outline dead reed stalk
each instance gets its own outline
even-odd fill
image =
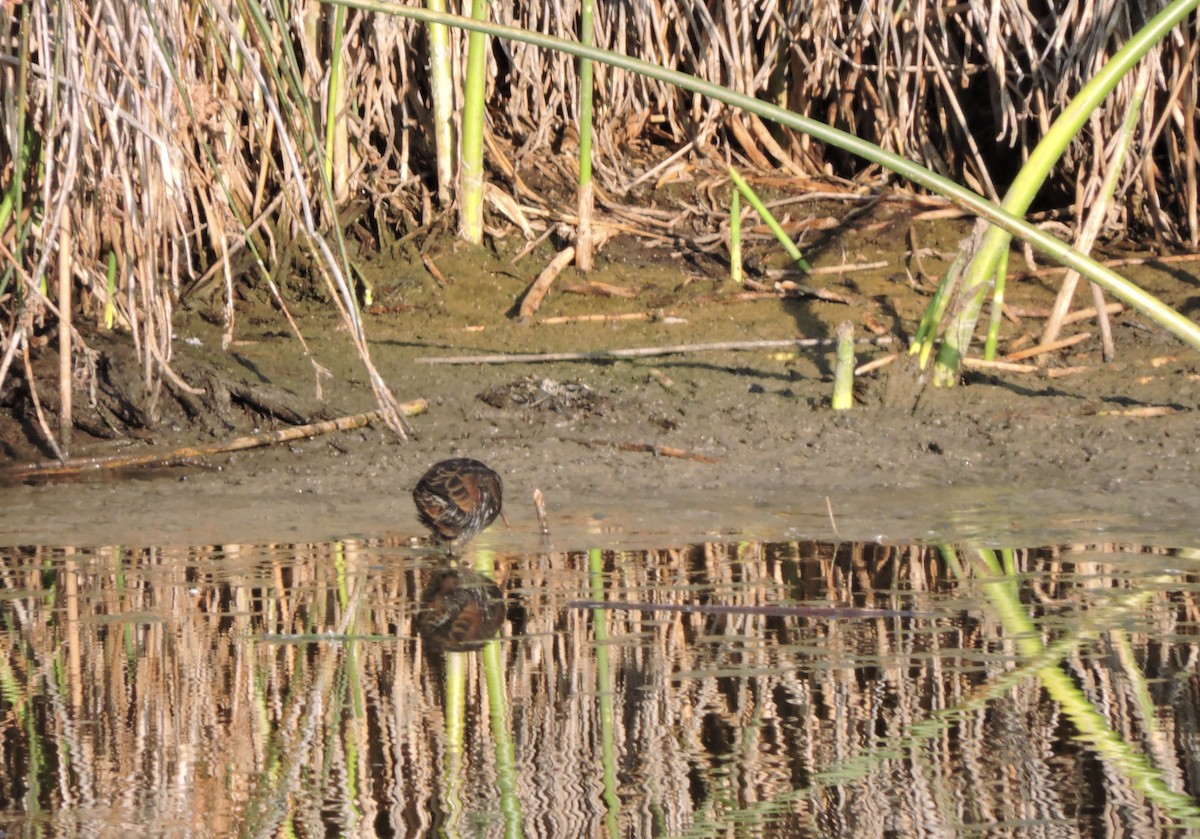
[[[6,391],[15,353],[31,340],[59,328],[72,330],[68,354],[89,353],[88,335],[112,322],[127,334],[142,364],[142,407],[152,420],[172,374],[172,314],[180,304],[214,294],[224,315],[226,343],[236,332],[233,302],[239,284],[265,285],[293,246],[304,251],[347,323],[382,407],[404,433],[389,387],[372,367],[342,239],[341,218],[348,201],[365,201],[382,241],[429,222],[436,157],[427,67],[429,42],[425,28],[380,14],[346,11],[337,63],[330,54],[332,7],[301,0],[282,18],[279,6],[218,3],[186,8],[171,0],[146,5],[83,0],[53,3],[0,3],[0,143],[8,160],[0,203],[0,390]],[[598,4],[595,43],[710,79],[836,125],[994,195],[1063,105],[1104,60],[1162,5],[1161,0],[1099,0],[1090,4],[1056,4],[1036,21],[1024,4],[917,0],[897,12],[895,3],[652,0],[644,4]],[[642,175],[679,150],[698,160],[733,158],[798,177],[880,179],[876,172],[804,137],[643,78],[597,64],[594,169],[599,210],[646,188]],[[1142,229],[1163,245],[1200,245],[1195,124],[1197,61],[1194,32],[1184,29],[1145,58],[1151,77],[1137,135],[1123,164],[1106,232]],[[533,170],[568,189],[575,176],[572,156],[555,157],[580,115],[575,60],[519,43],[499,43],[489,54],[489,133],[513,160],[506,188],[532,201],[520,180]],[[1074,220],[1104,174],[1102,152],[1116,133],[1136,80],[1130,76],[1063,159],[1046,199]],[[574,39],[579,0],[491,5],[498,21]],[[52,263],[67,259],[71,310],[52,315],[44,292]],[[323,120],[336,121],[336,185],[327,180]],[[450,32],[451,77],[461,79],[465,38]],[[695,215],[714,225],[716,203]],[[33,368],[46,377],[59,366],[37,361]],[[334,65],[349,84],[329,84]]]

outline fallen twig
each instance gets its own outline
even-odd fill
[[[575,249],[573,245],[568,245],[551,260],[537,277],[530,287],[521,303],[519,313],[521,317],[531,317],[538,309],[551,285],[561,272],[574,259]]]
[[[807,276],[814,276],[834,274],[834,275],[857,271],[875,270],[888,267],[892,262],[887,260],[882,260],[873,262],[853,263],[814,267],[808,271],[802,273]],[[783,279],[796,274],[797,270],[793,268],[769,269],[764,273],[769,279]]]
[[[234,452],[273,444],[318,436],[336,431],[353,430],[384,419],[384,412],[378,410],[370,412],[252,435],[244,436],[205,446],[184,447],[165,452],[154,452],[135,455],[119,455],[103,457],[70,459],[59,462],[42,462],[12,466],[0,471],[0,481],[58,477],[94,472],[154,466],[168,466],[202,457]],[[420,399],[404,403],[399,406],[405,416],[414,416],[428,410],[428,400]]]
[[[1089,366],[1072,366],[1074,367],[1054,368],[1048,368],[1042,371],[1045,376],[1049,378],[1061,378],[1072,375],[1083,373],[1088,371],[1092,368]]]
[[[306,418],[301,415],[288,406],[264,393],[243,383],[233,382],[224,382],[226,387],[233,398],[242,403],[249,406],[261,414],[271,416],[289,424],[298,426],[307,422]],[[199,391],[202,395],[205,391]]]
[[[423,254],[422,258],[423,264],[435,281],[438,286],[443,289],[447,288],[448,283],[444,275],[431,257]]]
[[[593,440],[593,443],[614,445],[619,449],[625,451],[651,453],[656,456],[692,460],[697,462],[714,464],[721,462],[720,458],[703,455],[674,447],[643,443],[625,442],[611,444],[606,441]]]
[[[1035,309],[1005,304],[1006,313],[1017,318],[1048,318],[1052,312],[1048,309],[1044,308]],[[1062,325],[1095,318],[1097,314],[1096,308],[1090,307],[1070,313],[1063,318]],[[1106,312],[1110,314],[1116,314],[1124,311],[1125,307],[1122,303],[1109,303],[1104,307]]]
[[[1091,338],[1091,333],[1085,332],[1063,339],[1044,344],[1040,344],[1005,356],[1004,361],[1014,362],[1051,352],[1078,344]]]
[[[787,298],[800,297],[812,297],[823,301],[847,305],[855,305],[858,301],[853,297],[826,289],[815,288],[788,280],[783,280],[775,284],[775,289]]]
[[[561,353],[495,354],[468,356],[446,356],[417,358],[416,362],[431,364],[494,364],[569,361],[588,361],[627,358],[647,357],[705,351],[737,351],[779,348],[813,348],[834,346],[835,338],[808,338],[775,340],[739,341],[674,345],[659,347],[648,347]],[[889,345],[895,341],[891,335],[856,339],[856,345]]]
[[[538,324],[550,325],[574,323],[634,321],[654,321],[666,324],[678,324],[687,323],[686,319],[668,315],[660,312],[639,312],[612,314],[591,314],[567,316],[558,316],[542,318],[534,322]]]
[[[33,404],[38,422],[43,434],[44,440],[58,459],[58,465],[67,462],[64,454],[53,435],[45,418],[38,395],[30,358],[28,341],[23,341],[21,348],[25,370],[26,382],[29,395]]]
[[[550,536],[550,531],[545,506],[544,495],[540,488],[535,488],[533,492],[533,502],[536,514],[539,524],[540,531],[543,536]]]
[[[749,291],[734,295],[734,299],[744,300],[757,299],[781,299],[812,298],[845,305],[854,305],[854,299],[830,290],[812,287],[789,280],[778,281],[771,285],[746,277],[741,285]]]
[[[899,353],[890,353],[890,354],[866,363],[856,368],[854,372],[855,377],[861,376],[874,371],[895,362],[899,358]]]
[[[1098,260],[1099,264],[1111,268],[1115,268],[1133,265],[1146,265],[1155,263],[1168,264],[1173,264],[1200,261],[1200,254],[1191,253],[1189,254],[1159,255],[1150,255],[1142,257],[1129,257],[1106,260]],[[1044,268],[1021,272],[1011,276],[1019,280],[1046,277],[1065,273],[1069,269],[1062,266],[1053,266]]]
[[[588,439],[564,437],[558,438],[565,442],[571,442],[586,446],[596,446],[616,448],[623,451],[651,453],[657,456],[690,460],[703,463],[720,463],[722,459],[687,451],[679,448],[654,444],[633,442],[622,442],[599,439]]]
[[[587,281],[561,285],[561,292],[581,295],[605,297],[619,297],[629,299],[636,298],[640,292],[635,289],[598,281]]]
[[[1095,416],[1112,416],[1130,418],[1150,418],[1171,415],[1177,412],[1177,409],[1170,406],[1144,406],[1144,407],[1121,409],[1105,410],[1096,412]]]
[[[1021,364],[1008,361],[992,361],[971,357],[967,357],[962,360],[962,366],[967,369],[988,372],[1036,373],[1040,368],[1032,364]]]
[[[669,391],[673,390],[675,386],[675,382],[666,374],[662,371],[656,368],[651,368],[648,373],[665,389]]]

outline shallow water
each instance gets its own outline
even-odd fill
[[[1157,834],[1179,824],[1200,825],[1200,553],[1111,543],[989,553],[967,546],[711,542],[640,551],[469,553],[449,576],[442,555],[401,544],[363,540],[308,544],[7,549],[3,566],[1,827],[7,836],[141,835],[576,836],[869,836]],[[495,595],[504,597],[497,640],[474,641]]]

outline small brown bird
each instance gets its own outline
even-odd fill
[[[502,481],[494,471],[479,461],[466,458],[456,458],[439,462],[430,468],[418,481],[413,491],[413,497],[420,521],[431,530],[435,542],[447,545],[451,552],[465,544],[481,531],[490,525],[501,512],[502,498]]]

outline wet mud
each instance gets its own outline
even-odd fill
[[[378,425],[225,455],[198,457],[185,466],[6,486],[0,517],[0,544],[198,544],[325,540],[351,536],[420,536],[410,490],[431,462],[457,456],[481,459],[503,475],[509,528],[498,523],[479,539],[504,549],[533,550],[544,544],[530,498],[543,491],[555,548],[649,546],[716,538],[921,540],[964,537],[999,544],[1041,544],[1098,538],[1188,545],[1200,537],[1197,496],[1200,357],[1135,312],[1114,315],[1117,359],[1104,364],[1093,324],[1076,323],[1065,334],[1094,333],[1080,343],[1042,357],[1038,374],[969,372],[958,389],[928,387],[906,357],[861,378],[853,411],[830,411],[832,348],[708,350],[640,357],[509,363],[434,364],[429,358],[508,353],[577,353],[717,342],[828,338],[847,319],[862,337],[911,335],[942,267],[966,229],[964,223],[890,223],[886,216],[813,255],[815,267],[875,265],[805,278],[847,302],[750,293],[730,283],[716,258],[623,238],[608,242],[589,278],[623,289],[626,296],[598,297],[568,268],[533,319],[514,318],[517,301],[553,253],[547,244],[514,261],[522,241],[478,249],[447,243],[427,249],[447,281],[439,286],[414,250],[374,256],[360,265],[373,290],[365,318],[372,359],[397,398],[429,400],[406,442]],[[219,301],[193,301],[178,316],[174,368],[192,387],[226,394],[220,409],[197,418],[168,394],[157,400],[158,420],[134,439],[99,440],[77,430],[72,456],[171,449],[289,425],[239,389],[311,421],[373,410],[373,390],[339,317],[317,284],[305,292],[298,283],[289,300],[312,359],[266,297],[246,290],[239,300],[234,344],[222,352]],[[1060,276],[1043,274],[1010,283],[1002,346],[1035,343],[1044,321],[1027,314],[1049,308]],[[1193,319],[1200,308],[1197,263],[1150,263],[1121,270]],[[36,430],[7,416],[1,428],[9,463],[45,458]],[[95,346],[124,365],[137,364],[125,340],[95,336]],[[900,348],[860,347],[859,364]],[[134,392],[140,366],[126,376]]]

